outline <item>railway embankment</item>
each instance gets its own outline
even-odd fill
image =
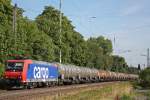
[[[95,86],[89,87],[91,86],[84,88],[76,89],[69,91],[61,92],[58,94],[51,96],[42,96],[39,98],[37,99],[36,97],[36,100],[122,100],[125,98],[129,98],[129,99],[130,100],[130,98],[128,95],[132,94],[133,88],[132,84],[129,82],[114,82],[114,83],[102,85],[100,86]],[[31,100],[35,100],[34,98]],[[129,100],[127,99],[125,99],[125,100]]]
[[[130,82],[125,82],[121,81],[123,82],[106,82],[87,84],[79,84],[63,86],[59,86],[44,88],[27,89],[13,90],[9,91],[5,90],[0,90],[0,100],[150,100],[150,90],[136,89],[134,87],[135,84],[133,84]]]
[[[27,89],[19,90],[14,90],[2,92],[0,94],[0,100],[97,100],[95,99],[100,100],[102,99],[100,98],[104,98],[108,97],[113,98],[121,96],[121,95],[130,93],[132,89],[132,85],[127,82],[117,82],[113,81],[115,82],[103,82],[99,83],[83,84],[79,84],[63,86],[59,86],[44,88]]]
[[[52,100],[150,100],[150,89],[136,88],[135,89],[135,84],[132,83],[134,82],[119,82],[121,83],[117,83],[106,85],[106,86],[91,88],[84,89],[73,91],[69,93],[66,95],[58,95],[53,97]],[[48,97],[44,99],[42,97],[41,100],[48,100]]]

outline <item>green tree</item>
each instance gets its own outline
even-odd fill
[[[149,87],[150,89],[150,68],[145,68],[147,69],[142,70],[139,75],[139,77],[141,80],[141,85],[144,87]]]
[[[32,21],[25,17],[23,17],[23,11],[21,8],[17,8],[17,22],[16,29],[17,29],[16,33],[13,33],[12,30],[12,13],[13,7],[10,0],[1,0],[0,3],[0,21],[1,19],[0,28],[0,62],[3,62],[8,59],[13,59],[15,55],[16,56],[21,55],[23,56],[27,54],[29,55],[29,58],[33,58],[39,60],[53,60],[54,56],[53,57],[54,51],[54,46],[50,37],[38,29],[37,24],[33,21]],[[37,53],[37,51],[42,51]]]
[[[128,73],[137,74],[139,74],[140,70],[138,68],[131,66],[129,67],[128,68]]]
[[[12,40],[11,36],[13,35],[11,34],[12,28],[11,29],[12,22],[11,24],[12,16],[12,10],[11,1],[9,0],[1,0],[0,3],[0,56],[1,56],[0,58],[0,62],[4,62],[7,58],[7,55],[6,57],[8,50],[8,49],[10,45],[10,43]]]
[[[62,31],[60,34],[59,29],[60,29],[59,22],[59,11],[50,6],[46,6],[43,12],[36,18],[36,22],[40,31],[44,32],[45,33],[51,38],[52,38],[52,42],[54,43],[55,47],[55,61],[59,62],[59,52],[61,47],[62,53],[62,62],[65,63],[72,63],[78,65],[84,65],[85,60],[84,51],[83,51],[85,47],[84,44],[84,40],[82,35],[74,30],[74,26],[72,25],[70,20],[65,16],[63,14],[62,19]],[[61,37],[62,43],[61,41],[61,45],[59,40]]]
[[[87,66],[91,67],[102,68],[103,68],[104,65],[103,60],[103,49],[99,47],[99,46],[95,40],[94,42],[94,39],[89,38],[91,39],[87,40],[87,48],[88,46],[87,53],[87,60],[86,58],[87,62]]]
[[[128,65],[126,63],[124,58],[117,55],[114,55],[113,57],[112,55],[113,61],[111,70],[113,71],[122,72],[127,72],[128,70]]]
[[[103,54],[108,55],[110,55],[112,53],[113,49],[112,48],[112,44],[111,40],[107,39],[106,39],[102,36],[98,36],[100,37],[96,37],[98,38],[96,39],[99,46],[99,47],[103,48]]]
[[[112,51],[112,44],[110,40],[106,39],[102,36],[100,36],[96,38],[89,38],[87,41],[87,45],[88,43],[87,48],[88,46],[87,53],[87,59],[88,57],[87,62],[87,66],[91,66],[99,69],[105,69],[109,70],[111,65],[112,65],[112,59],[111,55]]]

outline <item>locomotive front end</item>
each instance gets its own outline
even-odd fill
[[[13,87],[14,86],[20,86],[22,81],[22,74],[23,76],[22,72],[23,74],[24,61],[16,60],[8,60],[6,64],[4,75],[4,76],[7,86]]]

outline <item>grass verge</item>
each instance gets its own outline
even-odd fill
[[[116,99],[121,100],[120,98],[123,98],[123,100],[131,100],[129,99],[133,97],[128,97],[126,96],[131,95],[131,93],[132,89],[133,89],[131,84],[128,82],[119,82],[121,83],[116,83],[109,85],[98,87],[89,88],[74,90],[64,93],[60,93],[54,96],[47,96],[41,97],[35,100],[118,100]]]

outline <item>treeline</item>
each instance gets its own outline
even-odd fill
[[[137,86],[138,85],[146,89],[146,88],[150,89],[150,67],[148,67],[146,68],[140,72],[139,77],[139,81],[137,82]]]
[[[5,60],[10,59],[14,59],[15,57],[19,55],[30,58],[30,59],[47,61],[52,62],[59,62],[59,52],[61,47],[62,53],[62,63],[67,63],[76,65],[81,66],[85,66],[93,68],[103,69],[108,70],[122,72],[129,72],[129,68],[124,58],[116,55],[112,55],[113,50],[111,41],[102,36],[96,37],[97,38],[92,38],[92,37],[87,40],[85,40],[83,36],[78,32],[76,31],[74,26],[72,25],[70,20],[65,16],[63,14],[62,19],[62,31],[60,34],[59,29],[60,29],[59,22],[59,10],[56,9],[50,6],[46,6],[43,12],[37,16],[35,20],[31,20],[26,17],[23,16],[23,14],[24,10],[20,8],[17,8],[17,18],[16,31],[14,34],[12,26],[13,18],[13,7],[11,4],[11,0],[0,0],[0,64],[4,64]],[[60,37],[62,40],[61,45],[59,39]]]

